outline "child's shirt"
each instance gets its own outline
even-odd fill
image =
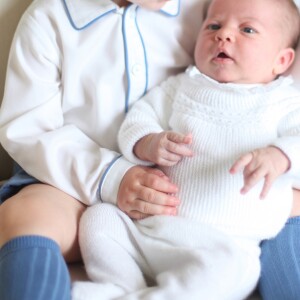
[[[0,114],[0,142],[15,161],[31,175],[42,181],[58,188],[87,204],[91,204],[99,200],[115,203],[120,182],[125,172],[133,165],[120,157],[117,141],[117,133],[128,108],[148,90],[162,81],[168,76],[180,72],[193,61],[193,50],[198,30],[201,25],[202,5],[203,0],[173,0],[167,3],[161,11],[150,11],[131,5],[126,8],[119,8],[114,2],[107,0],[35,0],[24,14],[16,31],[12,46],[8,65],[5,92]]]

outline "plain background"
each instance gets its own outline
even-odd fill
[[[6,69],[10,46],[13,38],[13,36],[19,20],[26,8],[33,0],[0,0],[0,59],[0,101],[2,101],[4,90],[5,79]],[[6,179],[11,175],[12,162],[9,157],[0,145],[0,180]]]

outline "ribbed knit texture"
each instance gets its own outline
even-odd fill
[[[274,183],[266,199],[260,201],[259,197],[262,187],[262,181],[258,184],[246,195],[241,195],[240,190],[243,185],[243,173],[233,175],[229,173],[230,166],[243,154],[256,148],[275,145],[281,148],[290,158],[292,165],[290,175],[300,174],[300,138],[300,93],[291,87],[291,79],[282,77],[267,85],[253,85],[221,84],[192,69],[188,73],[170,79],[160,87],[155,89],[130,110],[120,133],[120,147],[126,158],[134,162],[140,162],[132,153],[133,145],[143,136],[153,131],[171,130],[184,133],[192,133],[193,137],[192,149],[194,153],[193,158],[186,158],[173,167],[163,169],[173,182],[179,186],[180,190],[178,195],[181,200],[179,215],[207,224],[231,234],[260,240],[274,236],[282,228],[290,213],[292,200],[291,186],[295,180],[290,176],[284,175]]]
[[[259,260],[259,246],[255,242],[242,239],[238,241],[215,229],[204,225],[198,226],[197,222],[174,216],[157,216],[146,218],[136,223],[115,206],[101,203],[87,208],[81,219],[79,233],[81,251],[88,276],[93,282],[78,282],[73,284],[72,291],[72,300],[110,300],[115,299],[146,300],[181,300],[185,299],[196,300],[245,299],[253,290],[256,286],[260,271]],[[149,287],[146,283],[144,275],[153,283]]]
[[[299,270],[300,262],[300,258],[299,254],[300,248],[300,217],[296,217],[290,219],[282,231],[273,239],[264,241],[261,246],[262,250],[261,261],[262,269],[259,287],[260,292],[264,300],[281,300],[285,299],[290,300],[298,300],[300,293],[300,268]]]
[[[0,250],[0,300],[70,300],[70,279],[67,267],[57,244],[53,241],[47,238],[36,236],[23,236],[14,239],[6,243]]]

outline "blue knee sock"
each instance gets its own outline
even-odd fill
[[[38,236],[22,236],[11,240],[4,245],[0,250],[0,300],[67,300],[71,299],[70,292],[70,276],[65,262],[58,246],[53,240]]]
[[[299,217],[289,219],[289,220],[278,236],[273,239],[263,242],[261,246],[262,250],[261,259],[261,267],[262,265],[261,277],[259,283],[260,294],[264,300],[300,300],[300,217]]]

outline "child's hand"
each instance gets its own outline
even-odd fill
[[[167,176],[160,170],[152,168],[139,166],[136,166],[129,169],[125,174],[121,182],[118,193],[117,206],[130,217],[134,219],[141,219],[153,215],[177,215],[177,207],[180,203],[179,199],[174,195],[178,192],[177,186],[171,182]]]
[[[191,134],[185,135],[178,133],[170,131],[166,131],[158,134],[150,134],[144,137],[139,141],[135,144],[134,151],[135,155],[141,159],[149,161],[161,166],[172,166],[176,164],[184,157],[189,157],[193,155],[192,151],[187,146],[192,143],[192,138]]]
[[[276,178],[283,174],[288,170],[290,166],[290,162],[287,156],[278,148],[270,146],[265,148],[257,149],[240,157],[233,165],[230,169],[230,174],[235,174],[239,171],[243,169],[244,181],[244,185],[241,190],[241,194],[246,194],[249,190],[263,178],[265,178],[264,184],[260,196],[261,199],[265,198],[271,187]]]

